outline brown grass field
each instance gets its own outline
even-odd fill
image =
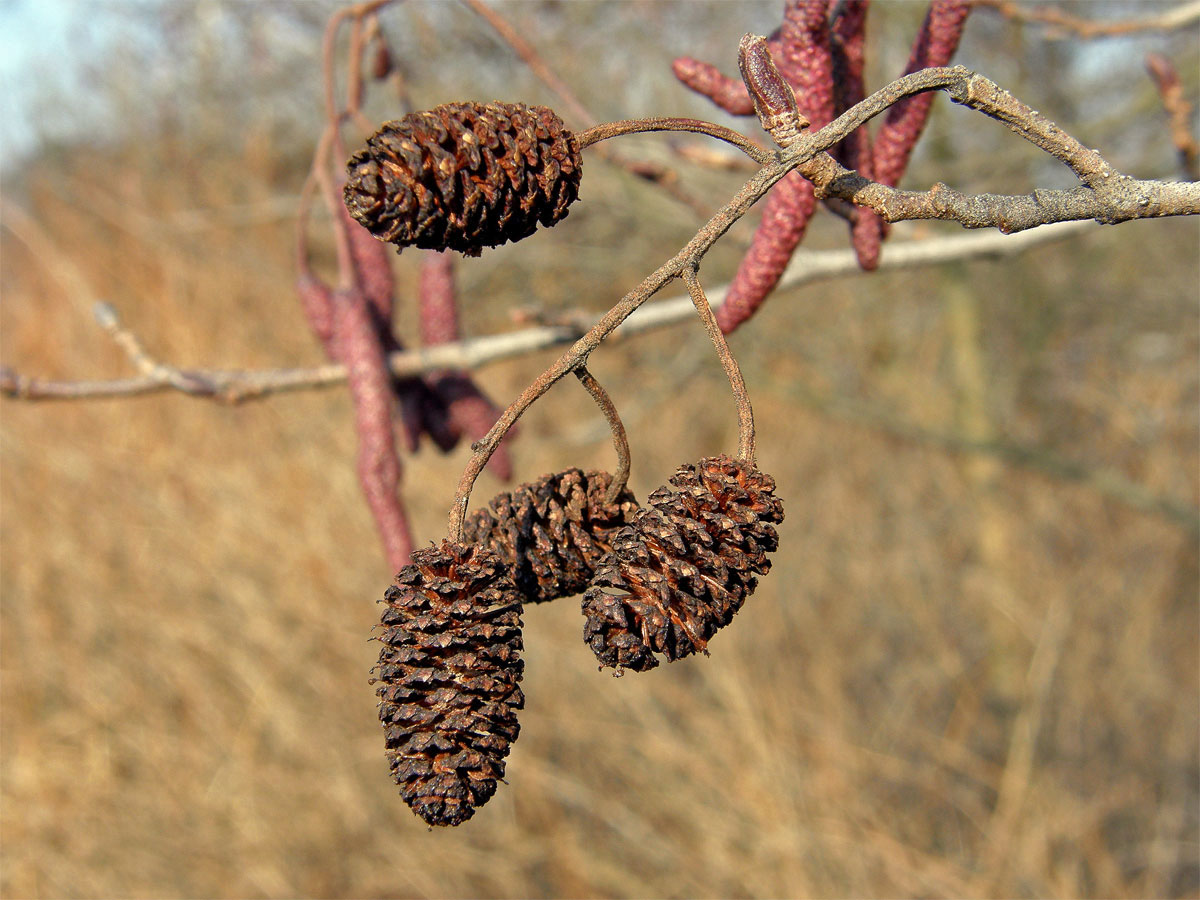
[[[573,599],[525,610],[526,704],[506,780],[491,803],[460,829],[430,831],[409,812],[389,780],[368,672],[378,650],[367,639],[390,575],[355,479],[351,405],[342,390],[312,391],[227,407],[176,395],[80,403],[0,402],[0,892],[5,897],[1200,897],[1200,625],[1196,509],[1200,502],[1200,233],[1194,219],[1110,227],[1006,261],[852,278],[779,294],[733,338],[756,406],[760,465],[776,476],[787,513],[773,570],[706,657],[615,680],[595,667]],[[89,298],[106,298],[155,353],[180,365],[251,368],[319,363],[292,289],[292,218],[232,223],[221,209],[296,193],[312,147],[280,147],[253,130],[197,153],[171,135],[46,153],[4,197],[28,211],[33,225],[0,230],[0,360],[26,374],[81,379],[129,374],[129,363],[90,318]],[[698,221],[652,188],[596,163],[578,212],[556,230],[459,266],[466,326],[473,335],[509,329],[511,306],[601,310],[681,245]],[[633,487],[642,498],[683,462],[736,446],[736,421],[724,377],[702,331],[691,322],[600,350],[592,367],[621,407],[634,449]],[[561,384],[528,414],[513,449],[520,481],[566,466],[611,466],[606,427],[575,384]],[[406,464],[405,498],[422,541],[439,538],[466,448],[444,457],[427,445]],[[946,165],[967,189],[973,161],[959,156],[942,108],[913,185],[931,184]],[[482,372],[492,396],[506,403],[554,357],[545,352]],[[750,232],[737,229],[709,259],[706,280],[727,281]],[[1021,149],[989,179],[1018,193],[1040,172]],[[844,225],[822,215],[808,245],[844,246]],[[689,182],[731,193],[739,178],[683,168]],[[416,254],[396,258],[402,291],[415,287]],[[1146,104],[1147,142],[1166,142],[1160,112]],[[955,228],[898,228],[897,241]],[[475,503],[503,488],[485,473]]]

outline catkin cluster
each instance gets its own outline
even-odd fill
[[[405,801],[430,825],[458,825],[491,797],[504,773],[504,759],[519,732],[516,713],[522,706],[521,614],[524,605],[583,593],[584,639],[603,666],[640,671],[705,650],[709,639],[732,618],[771,564],[765,556],[779,544],[774,526],[784,518],[772,479],[747,462],[719,455],[683,467],[641,507],[624,487],[610,500],[611,474],[568,469],[501,494],[466,520],[463,544],[448,542],[416,552],[384,596],[379,639],[383,646],[374,672],[391,771]]]

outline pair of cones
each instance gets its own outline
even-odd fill
[[[377,689],[391,771],[405,801],[430,825],[459,825],[492,796],[504,772],[504,758],[519,731],[516,712],[523,707],[520,615],[524,602],[546,602],[583,591],[584,639],[603,666],[641,671],[703,651],[717,630],[728,623],[771,565],[766,555],[779,546],[775,527],[784,517],[773,479],[746,461],[719,455],[683,467],[641,507],[626,488],[611,498],[612,475],[569,469],[500,495],[464,522],[464,540],[417,551],[385,595]]]

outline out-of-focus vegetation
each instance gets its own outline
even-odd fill
[[[428,832],[390,785],[367,672],[376,652],[366,639],[389,574],[356,484],[350,402],[340,390],[291,395],[231,408],[177,396],[72,404],[2,403],[0,888],[5,896],[1195,896],[1198,891],[1198,536],[1174,518],[1134,508],[1117,496],[1129,485],[1189,509],[1200,503],[1200,268],[1195,220],[1125,224],[1009,261],[858,278],[780,294],[734,338],[758,412],[760,460],[788,505],[775,567],[711,655],[616,680],[596,671],[573,600],[526,610],[527,705],[504,788],[462,829]],[[59,117],[101,99],[115,114],[99,140],[59,138],[6,180],[3,202],[23,205],[54,249],[40,253],[0,230],[0,359],[27,374],[83,379],[128,373],[128,363],[91,320],[85,292],[110,301],[156,354],[184,366],[298,366],[320,361],[292,291],[292,210],[319,128],[319,35],[328,5],[196,4],[103,7],[105,21],[138,30],[156,76],[137,52],[93,61],[93,96],[45,96]],[[591,157],[580,203],[559,228],[458,267],[469,333],[509,329],[514,306],[603,310],[697,228],[695,212]],[[976,11],[958,60],[985,73],[1136,176],[1171,175],[1174,156],[1141,53],[1165,51],[1198,98],[1196,31],[1080,45]],[[502,7],[601,117],[692,113],[727,121],[673,83],[668,62],[682,52],[732,65],[740,34],[771,29],[778,3],[513,4]],[[623,411],[634,449],[633,485],[642,497],[682,462],[735,446],[736,424],[723,375],[700,328],[688,324],[599,351],[592,366]],[[412,3],[389,9],[382,20],[418,104],[468,98],[557,103],[462,6]],[[1064,180],[1054,166],[996,125],[941,101],[906,185],[1018,192]],[[514,448],[519,476],[612,462],[606,427],[577,386],[562,384],[529,413]],[[406,498],[422,539],[438,538],[464,457],[424,449],[406,462]],[[922,6],[878,3],[872,8],[872,84],[899,73]],[[544,354],[495,366],[484,376],[497,401],[508,402],[551,358]],[[746,222],[705,261],[706,281],[727,281],[750,232]],[[679,166],[683,184],[714,203],[734,190],[738,177]],[[808,246],[844,246],[844,223],[821,214]],[[411,330],[416,253],[395,260]],[[669,158],[669,140],[651,137],[622,142],[627,153]],[[394,84],[372,87],[372,116],[395,115]],[[1093,16],[1138,13],[1150,4],[1075,7]],[[954,227],[897,227],[894,240],[954,231]],[[475,502],[501,488],[485,474]]]

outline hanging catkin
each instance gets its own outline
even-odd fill
[[[633,526],[617,533],[612,552],[602,561],[582,601],[585,641],[604,666],[642,671],[657,667],[660,654],[670,662],[706,650],[707,642],[730,620],[757,586],[756,574],[765,574],[771,566],[766,554],[778,548],[778,536],[774,526],[783,520],[782,502],[774,495],[775,481],[750,463],[722,455],[680,467],[667,486],[656,490],[636,516]]]
[[[349,161],[343,201],[353,217],[382,241],[428,249],[453,249],[477,257],[483,248],[531,236],[539,224],[550,227],[568,215],[568,206],[577,198],[581,171],[580,153],[574,136],[550,108],[497,102],[485,104],[462,102],[446,104],[384,124]]]
[[[488,506],[469,515],[464,524],[464,539],[488,546],[512,567],[513,579],[527,602],[542,602],[581,593],[590,582],[597,564],[611,549],[615,533],[632,522],[639,504],[629,490],[624,488],[612,502],[605,500],[613,479],[609,473],[570,468],[495,496]]]
[[[386,733],[386,754],[403,799],[430,825],[459,825],[494,794],[505,769],[504,759],[519,732],[517,713],[525,701],[519,683],[522,677],[521,597],[508,573],[508,568],[491,550],[443,541],[440,546],[417,550],[386,593],[378,638],[383,645],[375,670],[380,718]]]

